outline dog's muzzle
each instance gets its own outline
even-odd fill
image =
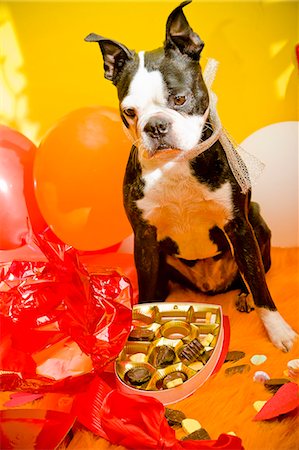
[[[172,147],[171,142],[170,136],[170,132],[172,127],[171,121],[164,117],[158,115],[154,115],[148,120],[143,129],[143,133],[146,135],[146,139],[150,142],[149,146],[152,152],[159,150],[167,149]]]
[[[151,138],[156,139],[163,139],[168,133],[171,127],[171,122],[161,117],[157,116],[153,116],[147,123],[144,128],[144,132]]]

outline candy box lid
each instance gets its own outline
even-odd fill
[[[179,401],[189,396],[203,384],[214,371],[222,353],[224,338],[223,316],[221,306],[214,304],[186,303],[149,303],[134,306],[131,333],[122,351],[115,362],[115,370],[118,389],[122,392],[128,394],[140,394],[157,398],[165,405]]]

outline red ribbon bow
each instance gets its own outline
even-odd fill
[[[152,449],[165,450],[195,449],[202,450],[208,449],[229,450],[243,450],[241,439],[235,436],[221,434],[217,440],[183,441],[176,439],[175,432],[169,425],[164,415],[164,405],[155,398],[138,395],[127,395],[111,389],[102,379],[96,378],[90,385],[88,391],[77,396],[73,412],[78,416],[78,420],[89,429],[114,444],[123,446],[128,448],[148,450]]]

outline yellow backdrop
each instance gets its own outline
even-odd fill
[[[117,40],[136,50],[151,49],[160,46],[164,39],[165,23],[169,13],[179,2],[110,1],[104,2],[13,2],[1,3],[0,41],[4,42],[2,49],[0,84],[2,92],[0,121],[15,127],[37,143],[46,130],[61,116],[79,107],[93,105],[117,106],[116,92],[111,84],[103,78],[102,62],[98,47],[84,42],[84,37],[92,31]],[[203,66],[209,56],[221,61],[214,88],[219,98],[219,110],[223,123],[235,138],[240,141],[259,128],[275,122],[298,120],[298,73],[294,47],[298,41],[298,2],[204,2],[196,0],[184,9],[190,23],[206,43],[202,59]]]

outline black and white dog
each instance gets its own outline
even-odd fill
[[[260,214],[258,205],[250,201],[250,192],[243,193],[230,168],[225,151],[218,140],[209,149],[197,155],[191,152],[199,143],[208,139],[213,132],[208,122],[209,94],[202,75],[199,60],[204,44],[198,35],[190,27],[182,9],[191,1],[185,1],[170,14],[167,21],[165,47],[153,51],[136,53],[118,42],[92,33],[86,37],[86,41],[98,42],[103,56],[105,77],[116,85],[120,104],[120,112],[123,122],[134,141],[127,166],[124,182],[124,202],[126,211],[135,235],[134,253],[138,277],[140,302],[163,301],[168,294],[169,280],[174,280],[205,293],[213,294],[237,287],[242,289],[236,305],[240,311],[252,310],[246,295],[251,294],[256,308],[274,345],[286,352],[292,347],[296,334],[278,312],[267,287],[264,273],[270,268],[270,231]]]

